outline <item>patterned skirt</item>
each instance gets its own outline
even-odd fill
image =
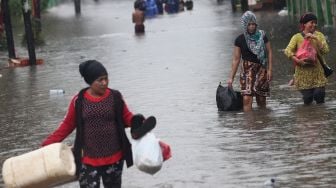
[[[267,80],[267,69],[262,66],[262,65],[258,63],[254,63],[249,61],[243,60],[241,67],[240,80],[241,91],[242,95],[255,96],[257,95],[266,97],[270,95],[270,90],[269,83]]]

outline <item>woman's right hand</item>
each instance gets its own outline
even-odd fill
[[[298,60],[297,64],[301,66],[305,66],[309,64],[303,60]]]
[[[299,59],[296,60],[297,65],[302,66],[304,65],[304,61]]]
[[[227,81],[228,87],[232,87],[233,79],[230,79]]]
[[[302,66],[306,65],[306,62],[302,60],[297,58],[297,57],[294,56],[293,59],[296,63],[297,65]]]

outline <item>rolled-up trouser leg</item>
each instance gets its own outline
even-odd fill
[[[317,87],[319,88],[315,88],[313,93],[313,97],[317,104],[322,103],[324,103],[325,99],[325,87]]]
[[[312,103],[314,98],[314,89],[304,89],[299,91],[301,92],[301,93],[303,97],[304,104],[308,105]]]

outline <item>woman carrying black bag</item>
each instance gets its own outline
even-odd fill
[[[232,87],[233,82],[239,65],[242,58],[241,72],[240,77],[241,94],[243,95],[243,110],[246,112],[252,110],[253,96],[257,97],[256,98],[257,104],[260,107],[266,107],[266,98],[270,93],[269,87],[269,83],[272,77],[272,51],[270,42],[267,37],[263,30],[259,30],[257,25],[256,16],[250,11],[246,11],[242,17],[241,20],[243,27],[243,33],[236,38],[233,56],[232,68],[229,80],[228,81],[228,87]]]

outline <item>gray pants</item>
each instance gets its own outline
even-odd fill
[[[317,87],[319,88],[306,89],[300,90],[300,91],[303,96],[304,104],[308,105],[312,103],[314,99],[317,104],[324,103],[325,97],[325,87]]]

